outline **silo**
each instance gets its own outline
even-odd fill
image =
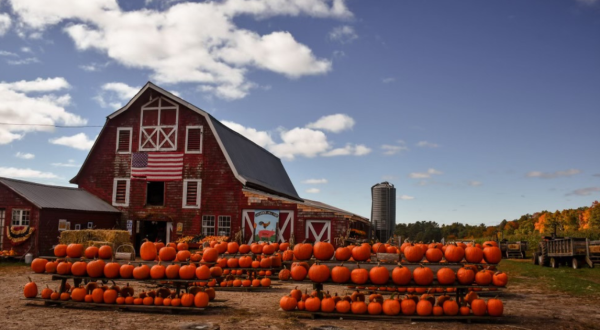
[[[371,219],[375,232],[375,236],[382,242],[386,242],[394,233],[396,223],[395,219],[396,207],[396,190],[394,186],[388,182],[384,182],[373,185],[371,189],[372,195],[372,202]]]

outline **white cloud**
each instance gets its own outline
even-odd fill
[[[3,122],[21,125],[0,125],[0,144],[8,144],[15,140],[22,139],[27,132],[41,131],[51,132],[55,129],[51,126],[58,124],[71,125],[85,125],[87,121],[79,116],[66,111],[64,107],[70,104],[70,96],[66,94],[58,96],[50,93],[69,88],[68,82],[63,78],[37,79],[32,81],[0,82],[0,117]],[[36,92],[35,96],[29,95]]]
[[[7,51],[1,50],[0,51],[0,56],[8,56],[13,57],[17,57],[19,56],[15,53]]]
[[[37,170],[16,168],[12,167],[0,167],[0,176],[4,177],[15,178],[40,178],[47,179],[58,178],[58,176],[52,173],[48,172],[42,172]]]
[[[275,144],[275,143],[271,137],[270,133],[263,131],[259,131],[253,128],[247,128],[242,125],[229,121],[222,121],[223,124],[235,131],[244,136],[258,145],[264,148],[267,148]]]
[[[17,152],[15,155],[15,157],[22,159],[30,160],[35,158],[35,155],[30,153],[25,153]]]
[[[26,53],[30,53],[32,54],[33,52],[31,48],[29,47],[21,47],[21,52]]]
[[[434,175],[440,175],[444,173],[442,172],[432,168],[431,168],[424,172],[414,172],[409,174],[409,178],[418,179],[422,179],[431,178],[433,174]]]
[[[87,72],[98,72],[102,70],[107,67],[110,63],[111,62],[101,63],[96,63],[95,62],[85,65],[80,65],[79,68]]]
[[[352,129],[355,124],[355,120],[351,117],[345,114],[336,114],[324,116],[317,120],[316,122],[306,125],[307,128],[317,129],[329,131],[335,133],[339,133],[346,130]]]
[[[321,155],[327,157],[336,156],[345,156],[349,155],[358,156],[363,156],[369,154],[372,150],[364,145],[356,145],[348,144],[342,148],[337,148],[326,152]]]
[[[127,102],[134,97],[141,88],[141,87],[130,86],[124,83],[120,82],[110,82],[105,84],[101,86],[101,92],[92,99],[97,101],[100,106],[104,108],[120,108]]]
[[[396,81],[396,78],[392,77],[382,78],[382,83],[387,84],[392,83]]]
[[[581,173],[582,171],[578,169],[568,169],[570,170],[562,171],[550,172],[532,171],[527,173],[526,176],[529,177],[549,178],[566,177],[572,176]]]
[[[565,195],[569,196],[571,195],[584,196],[588,196],[594,194],[592,193],[600,192],[600,187],[590,187],[588,188],[584,188],[575,190],[572,192]]]
[[[481,186],[483,183],[479,181],[469,181],[468,184],[469,186],[478,187],[476,186]]]
[[[384,150],[383,154],[386,155],[393,155],[402,151],[408,151],[409,149],[406,145],[404,141],[400,140],[396,142],[399,144],[397,145],[391,145],[385,144],[381,146],[381,149]]]
[[[328,180],[323,178],[321,179],[308,179],[301,182],[304,184],[324,184],[328,183]]]
[[[396,199],[405,200],[411,200],[415,199],[415,197],[407,195],[402,195],[400,196]]]
[[[61,167],[78,167],[82,166],[80,164],[76,164],[74,160],[73,159],[69,159],[67,163],[51,163],[52,166]]]
[[[39,59],[35,57],[30,57],[28,58],[21,59],[15,60],[7,60],[6,62],[11,65],[26,65],[36,63],[40,63]]]
[[[585,5],[591,6],[596,4],[597,2],[598,4],[598,0],[575,0],[579,3]]]
[[[12,21],[9,15],[5,13],[0,13],[0,36],[3,36],[10,28],[12,24]]]
[[[329,32],[329,38],[332,40],[337,41],[344,44],[346,43],[350,43],[357,39],[359,37],[358,36],[355,31],[354,28],[348,25],[342,25],[344,26],[339,26],[334,28],[333,30]]]
[[[306,190],[306,193],[316,194],[320,192],[320,189],[316,188],[310,188]]]
[[[417,147],[437,148],[439,147],[439,145],[435,143],[433,143],[426,141],[421,141],[416,144]]]
[[[53,144],[62,145],[73,148],[81,150],[90,150],[93,145],[95,140],[97,137],[93,139],[89,139],[85,133],[79,133],[72,136],[65,136],[57,138],[53,138],[48,141]]]
[[[218,96],[233,99],[245,97],[253,84],[246,79],[247,73],[255,68],[271,71],[292,78],[313,75],[325,74],[331,70],[331,61],[316,56],[309,47],[297,41],[288,31],[274,31],[264,35],[236,26],[235,18],[239,16],[250,16],[259,19],[276,16],[306,16],[324,18],[345,19],[353,16],[342,0],[291,0],[284,3],[280,0],[227,0],[195,3],[191,2],[177,3],[163,10],[146,8],[124,11],[115,0],[90,0],[73,2],[69,0],[46,0],[42,7],[37,0],[9,0],[22,30],[39,32],[56,25],[62,25],[63,30],[74,42],[79,51],[97,50],[125,67],[151,71],[151,79],[159,83],[194,83],[211,87],[205,90]]]

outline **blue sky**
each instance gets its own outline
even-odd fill
[[[74,176],[101,128],[55,128],[31,125],[102,126],[106,116],[121,106],[148,80],[180,95],[280,157],[300,195],[370,216],[370,186],[387,179],[397,187],[397,222],[432,221],[494,224],[531,212],[587,206],[600,197],[600,91],[600,0],[530,1],[363,1],[323,0],[287,1],[285,6],[274,0],[229,0],[210,2],[194,2],[159,0],[136,1],[92,0],[88,1],[46,0],[43,7],[33,0],[0,1],[0,122],[26,124],[30,126],[0,125],[0,176],[64,185]]]

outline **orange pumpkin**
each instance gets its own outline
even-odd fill
[[[203,291],[199,291],[201,292],[196,293],[194,297],[194,306],[199,308],[203,308],[209,305],[209,297],[207,293]]]
[[[165,277],[166,267],[160,264],[160,262],[157,264],[152,266],[150,270],[150,277],[153,279],[161,279]]]
[[[41,293],[41,298],[46,299],[50,299],[51,296],[53,292],[47,285],[46,288],[43,289]]]
[[[183,242],[179,243],[178,243],[176,247],[177,251],[179,251],[188,250],[189,248],[188,244]]]
[[[428,316],[432,314],[432,311],[433,307],[430,301],[428,300],[421,300],[417,303],[416,308],[417,314],[420,316]]]
[[[71,267],[71,273],[76,276],[85,276],[87,273],[86,268],[87,270],[87,263],[84,261],[77,261],[76,263],[75,261]]]
[[[83,246],[82,244],[78,244],[72,243],[67,246],[66,253],[69,258],[80,258],[83,254]]]
[[[321,300],[317,297],[311,297],[305,300],[305,308],[307,311],[316,312],[320,310],[321,304]]]
[[[130,264],[123,264],[125,265],[121,265],[119,272],[120,277],[123,278],[127,279],[128,278],[132,278],[133,274],[134,266]]]
[[[392,315],[397,315],[400,313],[401,307],[401,303],[396,299],[394,299],[394,294],[392,294],[390,298],[383,301],[382,310],[385,315],[394,316]]]
[[[313,249],[313,253],[316,259],[325,261],[326,260],[330,260],[333,256],[335,252],[334,247],[331,243],[325,242],[318,242],[314,245]]]
[[[186,250],[179,250],[176,255],[176,259],[181,262],[184,262],[189,260],[191,256],[191,255],[190,251]]]
[[[241,254],[248,254],[251,250],[250,251],[250,246],[246,244],[241,244],[239,247],[238,252]]]
[[[58,274],[63,275],[67,275],[71,274],[71,271],[72,263],[67,261],[64,261],[59,263],[56,270]]]
[[[156,259],[157,255],[156,247],[155,247],[153,243],[147,240],[145,240],[145,242],[141,245],[140,250],[140,256],[142,260],[147,261],[152,261]]]
[[[428,261],[432,263],[436,263],[441,261],[443,257],[443,253],[441,249],[435,248],[429,248],[426,252],[425,256],[427,260]]]
[[[416,303],[414,299],[411,299],[407,297],[408,298],[403,299],[401,303],[401,308],[403,316],[404,315],[413,315],[416,311]]]
[[[104,299],[104,290],[101,289],[101,288],[97,288],[93,290],[91,294],[94,303],[102,303]]]
[[[174,261],[177,255],[177,252],[173,247],[167,246],[166,247],[162,247],[159,251],[159,259],[163,261]]]
[[[232,254],[238,253],[240,245],[236,242],[229,242],[227,246],[227,253]]]
[[[181,305],[185,307],[189,307],[193,305],[194,304],[195,296],[191,294],[187,293],[186,293],[181,296]]]
[[[472,309],[474,315],[477,316],[484,316],[487,310],[486,302],[482,299],[474,299],[471,303],[471,311]]]
[[[113,252],[111,246],[105,245],[104,245],[100,247],[98,251],[98,257],[101,259],[111,259],[113,256]]]
[[[483,258],[483,251],[479,248],[471,246],[465,249],[465,258],[467,262],[472,263],[481,263],[481,262]]]
[[[89,259],[93,259],[97,258],[98,254],[98,247],[94,246],[90,246],[85,249],[84,254],[85,258]]]
[[[404,248],[404,256],[407,261],[415,263],[420,262],[423,258],[424,253],[422,248],[421,247],[416,245],[410,244]]]
[[[498,272],[493,275],[493,284],[496,286],[502,287],[506,286],[508,281],[508,277],[506,273],[500,272]],[[489,305],[489,300],[488,303]]]
[[[352,255],[350,249],[346,247],[340,247],[336,249],[335,254],[335,259],[339,261],[345,261],[349,260]]]
[[[35,272],[36,273],[44,273],[46,269],[46,265],[48,262],[48,260],[47,259],[37,258],[33,260],[31,264],[31,270]]]
[[[447,267],[443,267],[438,270],[437,275],[437,280],[440,285],[449,285],[454,284],[454,283],[456,279],[456,275],[453,270]]]
[[[180,267],[179,272],[179,278],[187,280],[193,279],[195,277],[196,273],[196,267],[192,264],[188,264],[190,265],[185,265]]]
[[[445,258],[448,262],[453,263],[457,263],[461,262],[465,255],[465,252],[463,248],[455,244],[449,244],[451,245],[447,245],[447,247],[444,253]]]
[[[38,289],[36,283],[32,281],[30,277],[28,277],[29,281],[25,286],[23,291],[24,293],[25,298],[34,298],[36,297],[38,293]]]
[[[291,271],[291,276],[293,280],[297,281],[301,281],[305,279],[308,273],[307,269],[305,267],[301,266],[292,266]]]
[[[427,267],[423,267],[421,264],[421,266],[414,269],[413,274],[413,278],[416,284],[424,286],[426,285],[430,285],[433,281],[433,273],[431,269]]]
[[[331,271],[331,278],[333,282],[338,283],[344,283],[348,282],[349,279],[350,281],[351,274],[350,270],[342,264],[341,265],[333,267]]]
[[[334,311],[335,309],[336,302],[333,298],[328,295],[321,301],[321,311],[323,312],[330,313]]]
[[[115,278],[119,277],[121,265],[118,263],[114,262],[110,262],[105,265],[104,270],[104,276],[108,278]]]
[[[486,262],[490,264],[496,264],[500,262],[502,258],[502,254],[500,249],[496,246],[492,246],[488,244],[484,244],[483,255],[483,257]]]
[[[309,244],[305,243],[299,243],[294,246],[293,253],[294,253],[294,257],[299,260],[306,260],[310,259],[313,253],[313,246]]]
[[[351,305],[349,301],[347,300],[341,300],[337,302],[335,308],[338,313],[340,313],[344,314],[349,312],[351,308]]]
[[[360,266],[357,262],[357,268],[353,269],[351,272],[351,281],[356,284],[363,284],[367,282],[369,278],[369,272],[365,269],[360,268]]]
[[[133,273],[133,278],[138,279],[147,279],[150,275],[150,267],[144,264],[140,264],[139,266],[134,268]]]
[[[117,291],[113,289],[109,289],[109,290],[104,291],[103,295],[103,299],[104,303],[108,304],[112,304],[115,303],[118,296],[118,295]]]
[[[55,256],[60,258],[68,256],[67,255],[67,245],[63,244],[59,244],[55,246],[54,250],[54,254]]]
[[[388,270],[384,267],[379,264],[378,265],[372,268],[369,272],[369,278],[372,283],[377,284],[385,284],[388,282],[390,275]]]
[[[180,264],[172,264],[168,266],[167,265],[165,272],[166,277],[169,279],[175,279],[179,277]]]
[[[443,302],[443,306],[442,306],[444,315],[453,316],[457,315],[459,311],[459,307],[457,303],[455,301],[449,300],[447,300]]]
[[[308,274],[308,275],[312,282],[321,283],[322,283],[328,280],[330,276],[330,271],[329,267],[325,265],[313,264],[310,268]]]
[[[219,256],[219,252],[216,249],[212,248],[205,248],[203,252],[203,260],[206,262],[215,262],[217,261]]]
[[[462,267],[457,272],[457,279],[460,284],[465,285],[470,285],[474,282],[475,278],[475,273],[472,268]]]
[[[367,243],[366,245],[362,245],[360,246],[354,247],[351,251],[352,258],[356,261],[364,261],[368,260],[371,256],[371,249],[370,247]]]
[[[484,285],[482,286],[490,285],[491,281],[492,283],[493,278],[491,274],[485,270],[480,270],[475,276],[475,283],[478,285]]]
[[[488,300],[487,305],[487,311],[490,316],[496,316],[494,317],[502,316],[503,312],[503,305],[502,301],[498,299],[493,298]]]

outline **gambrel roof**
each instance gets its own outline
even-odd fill
[[[302,200],[298,195],[280,159],[240,134],[227,127],[205,111],[152,83],[148,82],[127,104],[107,117],[107,122],[124,112],[147,90],[151,89],[205,117],[234,175],[243,185],[288,197],[297,200]],[[70,182],[76,184],[78,175],[86,164],[98,141],[96,140],[79,172]]]

